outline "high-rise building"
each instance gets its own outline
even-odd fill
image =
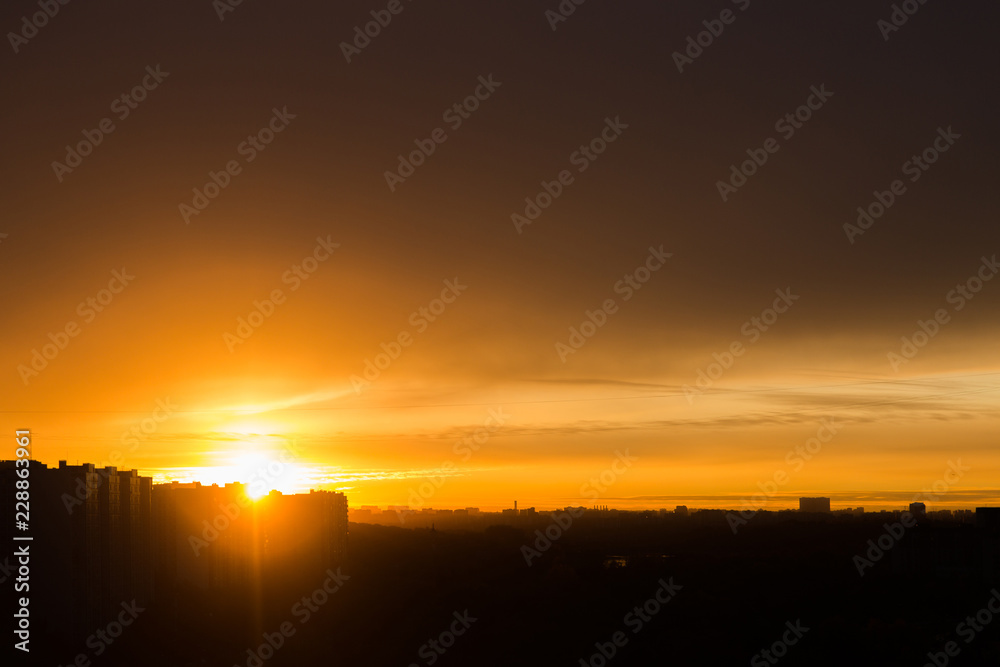
[[[822,513],[829,513],[831,510],[830,498],[820,497],[801,497],[799,500],[799,512]]]
[[[254,534],[254,506],[242,483],[204,486],[197,482],[187,484],[173,483],[152,486],[155,532],[157,586],[169,591],[178,584],[187,584],[206,590],[243,585],[250,581],[253,571],[253,558],[258,549]]]
[[[33,625],[42,631],[80,639],[115,617],[123,603],[135,602],[141,607],[151,601],[152,575],[149,553],[150,508],[149,499],[150,478],[139,477],[136,471],[119,471],[115,468],[98,469],[92,463],[72,466],[61,460],[55,469],[35,461],[28,465],[31,513],[28,532],[31,537],[33,579],[46,582],[35,591],[39,603],[33,606]],[[0,461],[0,496],[12,499],[18,477],[15,461]],[[9,522],[5,517],[0,533],[4,537],[14,523],[13,503],[0,503],[5,515],[11,513]]]
[[[347,556],[348,504],[344,493],[321,491],[285,496],[278,493],[256,502],[248,498],[243,484],[203,486],[199,483],[156,485],[133,470],[60,463],[55,469],[33,460],[19,469],[15,461],[0,461],[0,497],[12,499],[19,490],[16,485],[28,470],[31,520],[22,536],[30,536],[32,581],[45,582],[32,590],[32,627],[42,636],[49,633],[80,641],[115,618],[125,603],[144,608],[155,597],[168,596],[189,585],[204,590],[237,590],[266,576],[286,576],[289,572],[312,579],[327,569],[342,565]],[[13,543],[16,506],[14,502],[0,502],[0,542]]]
[[[290,568],[320,572],[343,563],[347,553],[348,523],[348,506],[346,497],[343,493],[311,490],[308,494],[297,494],[285,495],[275,491],[255,503],[262,543],[261,566],[267,570],[279,572]]]
[[[285,495],[276,491],[256,500],[250,499],[242,483],[204,486],[199,483],[184,484],[176,483],[153,486],[157,547],[157,585],[169,590],[180,582],[205,590],[218,590],[243,587],[257,579],[292,572],[308,576],[343,563],[346,557],[348,532],[348,504],[344,493],[325,491]]]

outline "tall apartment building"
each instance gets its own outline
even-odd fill
[[[136,471],[119,471],[115,468],[97,468],[92,464],[72,466],[61,460],[55,469],[33,460],[29,466],[30,516],[28,535],[32,536],[32,580],[45,582],[44,586],[33,587],[33,612],[42,631],[77,637],[84,636],[113,620],[123,604],[135,600],[139,607],[151,601],[153,575],[149,559],[151,526],[150,478],[139,477]],[[5,501],[12,497],[17,479],[15,461],[0,461],[0,494],[4,517],[0,533],[6,538],[14,523],[14,505]]]
[[[217,589],[248,584],[255,569],[255,557],[258,550],[255,543],[256,524],[254,503],[247,496],[245,486],[239,483],[205,486],[197,482],[187,484],[175,483],[156,485],[152,488],[154,511],[157,585],[169,589],[179,583],[189,584],[202,589]]]
[[[803,512],[820,513],[829,513],[831,510],[830,498],[822,497],[815,497],[811,498],[805,497],[799,498],[799,511]]]
[[[156,529],[156,569],[158,585],[169,589],[179,583],[207,590],[220,590],[245,587],[265,579],[297,573],[310,577],[343,563],[347,553],[348,509],[346,496],[341,493],[314,490],[307,494],[284,495],[276,491],[258,500],[248,499],[244,484],[204,486],[196,482],[189,484],[174,483],[154,486],[152,491]]]
[[[42,635],[51,633],[79,640],[116,619],[123,603],[144,607],[162,594],[187,586],[208,591],[234,590],[295,576],[312,578],[343,563],[347,554],[348,508],[345,494],[325,491],[283,496],[279,492],[255,502],[248,498],[243,484],[203,486],[199,483],[158,485],[134,471],[88,464],[70,465],[61,460],[55,469],[33,460],[29,461],[30,529],[20,536],[31,536],[31,578],[45,585],[32,586],[32,626]],[[11,545],[15,529],[17,467],[15,461],[0,461],[0,541]]]
[[[256,503],[262,542],[261,563],[264,568],[273,571],[279,571],[297,563],[317,572],[343,563],[347,553],[348,525],[348,506],[346,497],[343,493],[311,490],[308,494],[284,495],[275,491]]]

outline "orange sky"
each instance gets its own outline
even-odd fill
[[[311,19],[249,3],[221,23],[207,5],[134,14],[109,7],[82,8],[74,22],[53,21],[14,56],[4,76],[15,104],[5,105],[4,217],[0,224],[0,296],[7,324],[0,330],[0,404],[9,430],[31,428],[38,458],[134,466],[158,479],[247,480],[296,444],[274,485],[287,491],[315,486],[347,489],[351,504],[409,504],[415,492],[425,507],[598,504],[626,507],[740,506],[779,472],[789,476],[766,506],[790,506],[799,494],[831,494],[836,506],[900,507],[959,460],[970,469],[931,505],[994,503],[997,496],[1000,280],[992,280],[1000,240],[995,197],[996,94],[968,64],[993,58],[991,23],[942,5],[929,27],[908,26],[888,44],[874,27],[884,7],[807,4],[748,12],[754,30],[733,29],[680,73],[671,56],[705,17],[700,4],[589,5],[553,32],[540,9],[510,4],[413,8],[348,63],[337,44],[370,8],[340,2],[311,8]],[[861,236],[843,232],[944,129],[960,136]],[[771,137],[781,145],[738,191],[721,200],[717,183]],[[404,182],[387,188],[386,172],[442,127],[448,136]],[[106,116],[116,127],[69,174],[52,168]],[[833,94],[790,138],[774,126],[819,87]],[[158,66],[169,73],[125,119],[110,105]],[[811,460],[796,469],[785,458],[816,436],[825,418],[842,426]],[[240,167],[197,216],[183,214],[186,205],[233,161]],[[288,120],[251,162],[241,145],[271,124],[276,111]],[[447,111],[474,94],[485,76],[493,89],[456,128]],[[472,454],[456,443],[484,428],[492,410],[508,415]],[[542,193],[556,191],[529,226],[511,224]],[[920,338],[920,321],[935,333],[902,364],[902,338]],[[363,383],[366,362],[397,345],[398,356]],[[606,472],[626,449],[635,461],[619,474]],[[177,405],[163,421],[152,420],[160,400]],[[429,475],[442,481],[420,496]],[[699,388],[700,372],[717,378]]]
[[[423,334],[408,323],[407,306],[372,316],[368,340],[388,342],[401,330],[413,332],[413,342],[358,395],[350,382],[381,349],[342,327],[336,310],[322,307],[354,289],[336,255],[231,354],[221,334],[235,329],[234,309],[187,302],[168,307],[155,280],[136,279],[27,385],[7,383],[10,426],[33,430],[36,458],[53,464],[60,458],[138,468],[160,480],[253,481],[289,492],[314,487],[347,489],[352,505],[478,506],[600,504],[624,507],[739,506],[782,470],[789,478],[762,506],[790,507],[798,495],[832,494],[838,506],[899,506],[943,477],[952,460],[969,469],[930,505],[969,506],[995,499],[997,372],[977,365],[977,358],[997,348],[994,340],[947,329],[897,375],[885,359],[893,341],[888,336],[850,342],[852,365],[843,361],[845,341],[802,332],[793,318],[809,318],[807,301],[793,307],[753,344],[735,325],[690,342],[680,359],[677,340],[644,342],[642,360],[618,356],[636,342],[632,319],[656,304],[637,295],[564,365],[551,343],[513,344],[502,329],[463,343],[464,330],[485,306],[470,286]],[[729,370],[702,393],[692,394],[701,370],[712,371],[713,356],[740,339],[748,345]],[[29,363],[31,350],[43,344],[36,332],[20,328],[2,348],[7,367]],[[795,462],[826,420],[837,429],[808,461]],[[280,271],[262,272],[262,279],[238,286],[246,301],[265,293]],[[617,452],[627,451],[636,461],[607,484],[588,485],[612,468]],[[164,332],[142,328],[154,316],[176,324]],[[481,350],[459,363],[455,350]],[[506,368],[495,360],[498,349],[508,358]],[[115,364],[94,363],[117,354]],[[70,307],[64,316],[82,321]]]

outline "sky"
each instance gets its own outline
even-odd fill
[[[352,506],[478,507],[601,505],[620,507],[791,507],[800,495],[828,495],[836,507],[901,507],[921,493],[930,508],[997,503],[1000,291],[995,183],[997,91],[986,78],[996,57],[997,6],[986,2],[925,4],[893,25],[892,3],[587,2],[563,17],[558,3],[274,2],[69,3],[34,31],[24,25],[39,7],[19,0],[0,11],[9,47],[2,61],[5,214],[0,222],[0,293],[6,316],[0,335],[0,403],[8,430],[31,429],[35,458],[136,468],[158,481],[250,481],[291,492],[314,488],[344,489]]]

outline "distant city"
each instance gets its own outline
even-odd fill
[[[31,460],[32,517],[30,570],[32,580],[45,582],[33,595],[31,629],[55,654],[66,655],[84,644],[98,656],[112,643],[116,633],[150,608],[147,633],[169,625],[214,623],[215,614],[224,614],[236,635],[217,649],[223,654],[247,641],[253,647],[261,627],[253,609],[263,604],[271,615],[286,610],[303,624],[343,582],[356,577],[349,600],[369,600],[388,574],[413,558],[421,558],[419,568],[466,567],[463,551],[475,547],[504,563],[504,575],[514,582],[539,563],[543,572],[556,572],[572,563],[611,585],[618,570],[639,578],[694,565],[689,549],[744,567],[754,561],[744,550],[773,543],[777,549],[836,548],[843,552],[839,577],[877,572],[879,577],[955,579],[994,585],[1000,580],[1000,507],[952,510],[915,502],[898,509],[867,512],[861,507],[833,509],[829,497],[801,497],[798,509],[764,510],[699,509],[682,505],[654,510],[623,510],[604,505],[563,507],[551,511],[513,505],[496,513],[473,507],[454,509],[412,508],[402,505],[349,507],[345,493],[325,491],[286,495],[276,491],[252,500],[244,484],[154,483],[136,471],[59,461],[55,468]],[[0,460],[0,492],[13,497],[25,468]],[[3,504],[3,539],[18,539],[13,505]],[[362,554],[351,556],[348,546],[351,531],[359,535]],[[313,595],[288,603],[287,591],[314,591]],[[350,604],[328,617],[327,624],[350,613]],[[463,588],[456,580],[447,589],[461,600]],[[203,635],[200,651],[211,651],[212,635]],[[142,649],[141,644],[121,649],[123,656]],[[256,666],[253,649],[244,662]],[[768,537],[735,538],[735,534]]]
[[[349,509],[350,521],[388,525],[399,524],[406,525],[408,521],[431,517],[443,520],[453,519],[457,521],[486,519],[491,520],[515,517],[530,518],[549,515],[554,512],[585,511],[593,515],[609,516],[634,514],[648,517],[655,516],[672,516],[687,517],[700,513],[750,511],[755,514],[778,513],[804,513],[860,516],[864,514],[882,516],[897,516],[904,511],[945,520],[973,520],[977,508],[940,508],[928,510],[927,503],[913,502],[891,509],[866,510],[864,506],[834,508],[830,497],[799,497],[798,508],[740,508],[699,507],[686,505],[677,505],[673,508],[639,509],[598,505],[590,507],[570,505],[553,509],[518,508],[518,502],[514,500],[510,509],[488,510],[477,507],[449,508],[412,507],[408,505],[361,505]]]
[[[995,510],[1000,513],[1000,508],[982,507],[966,509],[928,509],[927,503],[915,502],[899,508],[868,511],[863,507],[832,508],[830,497],[801,497],[798,509],[736,509],[701,508],[679,505],[671,509],[619,509],[604,505],[586,506],[570,506],[549,510],[537,510],[533,507],[518,508],[515,502],[513,507],[496,511],[488,511],[475,507],[452,509],[415,508],[405,505],[362,505],[348,510],[351,522],[410,527],[427,527],[433,524],[441,526],[482,527],[493,525],[511,525],[516,521],[523,523],[547,518],[560,513],[572,513],[597,518],[621,517],[708,520],[729,514],[760,517],[756,520],[781,519],[795,517],[799,520],[825,521],[850,517],[864,517],[870,519],[899,519],[905,512],[918,517],[972,524],[978,515]]]

